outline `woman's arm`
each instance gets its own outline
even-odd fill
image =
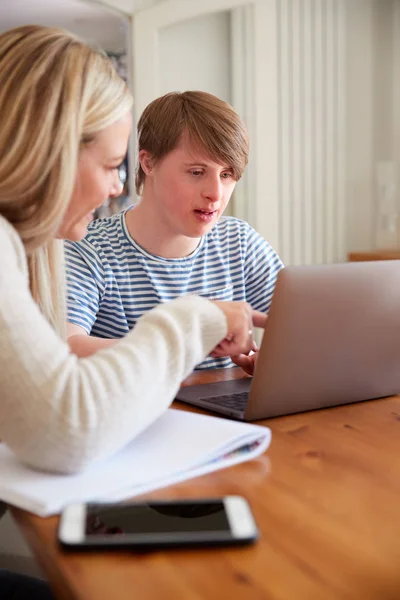
[[[0,346],[2,399],[0,409],[0,437],[23,461],[38,468],[66,472],[80,471],[91,461],[109,456],[126,444],[164,412],[175,396],[181,382],[225,335],[226,325],[223,313],[209,302],[197,297],[182,298],[153,310],[140,320],[134,330],[112,348],[99,351],[91,357],[79,360],[57,336],[41,315],[33,301],[19,291],[12,299],[12,311],[23,308],[23,317],[16,322],[10,318],[10,308],[1,296],[0,321],[1,337]]]
[[[125,445],[157,418],[171,403],[181,382],[227,333],[227,323],[224,314],[215,304],[195,296],[181,298],[150,311],[141,319],[130,334],[110,348],[99,351],[90,358],[79,359],[69,351],[68,344],[62,341],[43,317],[30,294],[27,280],[18,263],[15,246],[0,241],[1,260],[0,271],[0,437],[22,461],[36,468],[62,472],[75,472],[84,469],[90,462],[110,456]]]

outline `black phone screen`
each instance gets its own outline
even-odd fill
[[[89,505],[86,516],[85,529],[86,538],[95,535],[109,535],[146,534],[192,532],[229,532],[230,528],[226,514],[223,502],[218,500],[205,502],[160,502],[124,505]]]

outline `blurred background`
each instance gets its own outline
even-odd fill
[[[27,22],[61,26],[104,48],[132,87],[135,98],[135,120],[152,99],[171,90],[200,89],[213,93],[231,103],[247,123],[251,141],[251,156],[248,170],[237,188],[228,212],[250,222],[278,251],[286,264],[328,263],[347,260],[349,252],[400,249],[400,186],[400,0],[212,0],[56,0],[3,0],[0,4],[0,31]],[[123,196],[117,201],[110,202],[99,211],[102,216],[118,211],[136,200],[132,186],[135,164],[135,141],[134,135],[124,169],[126,178]]]

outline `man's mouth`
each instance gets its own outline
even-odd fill
[[[195,209],[194,212],[196,217],[198,221],[204,224],[209,224],[213,222],[216,214],[217,214],[217,210],[211,211],[210,211],[199,209]]]
[[[216,210],[212,211],[208,211],[200,209],[195,209],[195,212],[201,214],[201,215],[210,216],[214,215],[217,211]]]

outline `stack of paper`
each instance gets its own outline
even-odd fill
[[[162,487],[251,459],[263,453],[269,446],[272,432],[266,427],[170,409],[120,452],[106,461],[95,463],[83,473],[76,475],[59,475],[37,472],[22,465],[8,448],[0,445],[0,499],[4,501],[43,516],[59,513],[66,505],[76,502],[96,502],[119,501]]]

